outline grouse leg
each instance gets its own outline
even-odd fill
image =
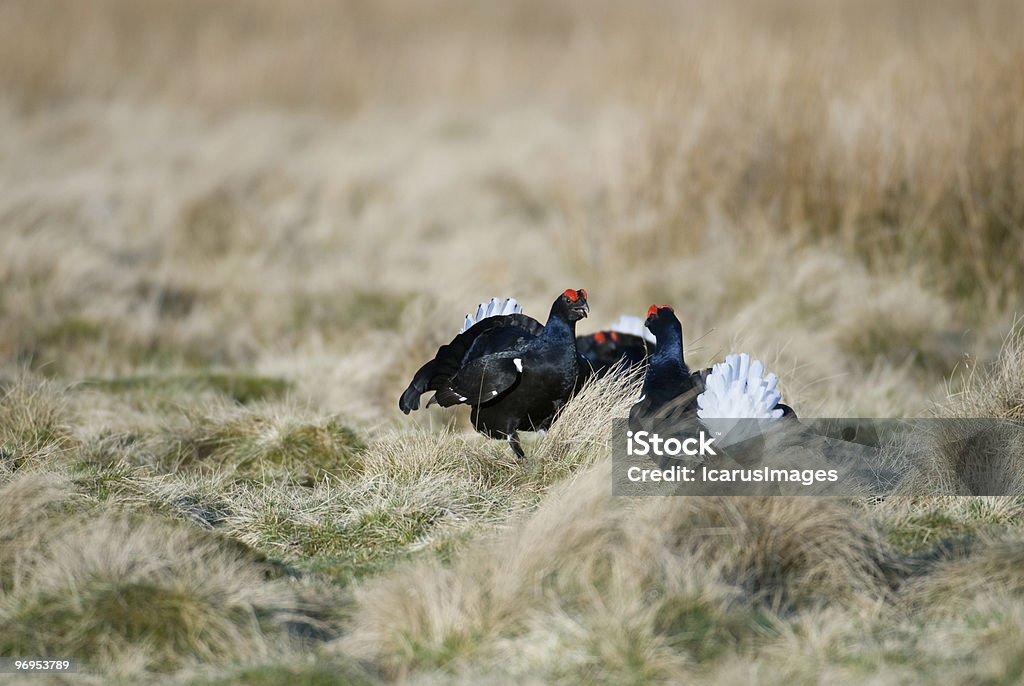
[[[525,460],[525,454],[521,446],[520,439],[517,431],[514,430],[507,435],[508,443],[515,454],[520,461]]]

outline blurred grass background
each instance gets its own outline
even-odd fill
[[[209,3],[186,0],[140,4],[103,0],[91,3],[10,1],[3,5],[0,80],[10,103],[35,113],[79,99],[126,99],[225,115],[256,106],[322,112],[346,118],[381,107],[513,108],[528,105],[571,110],[570,117],[618,105],[641,119],[629,140],[631,160],[607,159],[612,167],[635,162],[619,193],[659,215],[648,225],[629,212],[613,237],[587,220],[583,236],[616,244],[635,259],[656,244],[678,250],[699,248],[713,211],[736,225],[764,224],[768,232],[805,241],[828,240],[867,260],[943,266],[933,285],[950,293],[1006,303],[1006,290],[1020,286],[1022,200],[1023,90],[1020,3],[908,2],[642,3],[476,3],[446,0],[432,3],[306,1],[286,6],[271,2]]]
[[[0,353],[51,373],[122,371],[138,366],[287,365],[281,350],[308,347],[335,354],[379,330],[378,359],[422,326],[412,319],[440,320],[427,339],[399,349],[358,404],[382,403],[367,415],[391,416],[388,400],[414,365],[404,359],[441,341],[462,312],[494,294],[513,294],[541,313],[554,292],[576,283],[594,292],[596,324],[665,300],[680,308],[699,363],[743,344],[791,371],[789,390],[818,413],[918,414],[969,350],[990,355],[1008,329],[1021,287],[1024,135],[1021,7],[1015,2],[613,3],[188,2],[99,2],[6,2],[0,8],[4,196],[0,216],[5,242]],[[841,403],[820,382],[837,375],[872,379]],[[920,371],[899,397],[879,387]]]

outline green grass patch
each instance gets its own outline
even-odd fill
[[[445,535],[427,545],[411,550],[410,546],[420,536],[412,536],[410,531],[405,537],[384,541],[373,547],[359,546],[340,554],[315,555],[296,562],[296,567],[304,571],[324,577],[341,586],[346,586],[352,582],[384,573],[398,565],[417,559],[433,559],[449,566],[467,542],[474,540],[470,532],[462,531]],[[421,535],[428,533],[431,526],[425,525]]]
[[[72,478],[72,482],[81,493],[100,502],[105,502],[112,499],[116,500],[137,493],[137,480],[139,476],[139,468],[122,462],[113,462],[104,466],[88,463],[83,463],[78,466]]]
[[[110,328],[97,321],[75,316],[36,322],[28,322],[19,334],[15,358],[22,364],[33,370],[50,377],[65,373],[67,365],[66,359],[69,352],[88,347],[104,345],[109,341]]]
[[[266,665],[246,667],[227,675],[197,679],[189,682],[190,686],[277,686],[284,684],[291,686],[368,686],[377,682],[356,665],[335,658],[328,661],[319,661],[304,665]]]
[[[775,635],[775,631],[767,615],[757,610],[730,609],[721,607],[704,599],[688,595],[672,595],[662,601],[654,619],[654,631],[664,637],[673,648],[684,651],[698,662],[710,662],[726,652],[753,638]]]
[[[330,519],[304,522],[270,512],[259,524],[260,540],[263,546],[271,550],[285,549],[297,558],[295,564],[298,569],[323,576],[344,586],[354,580],[378,573],[411,556],[409,546],[429,532],[439,514],[421,511],[400,512],[381,510],[365,514],[349,523],[342,523]]]
[[[136,582],[122,583],[111,579],[93,582],[73,597],[63,592],[38,594],[20,604],[8,621],[0,641],[0,653],[7,655],[24,655],[40,653],[72,655],[87,662],[104,657],[108,647],[127,644],[144,644],[157,655],[151,665],[155,671],[169,671],[179,666],[188,655],[208,653],[219,641],[217,624],[205,621],[215,612],[230,623],[244,625],[251,622],[242,608],[227,609],[213,608],[192,593],[166,585]],[[207,657],[216,657],[220,651],[214,649]]]
[[[453,673],[458,661],[470,658],[478,649],[485,637],[478,632],[474,631],[461,630],[448,632],[440,641],[422,642],[407,635],[403,648],[405,663],[416,669],[437,669]]]
[[[247,481],[280,480],[311,486],[328,473],[345,479],[362,471],[362,458],[366,445],[357,433],[335,417],[309,421],[296,421],[253,413],[248,413],[220,421],[199,417],[182,432],[172,431],[168,439],[168,448],[156,458],[160,467],[172,470],[214,469],[231,471],[237,480]]]
[[[987,525],[983,522],[972,523],[955,519],[948,514],[938,511],[928,511],[910,517],[890,527],[886,534],[887,542],[900,553],[915,553],[936,545],[946,539],[961,537],[976,533]]]
[[[61,348],[73,347],[82,343],[91,343],[102,339],[105,334],[105,326],[99,322],[89,319],[73,316],[43,325],[35,332],[34,339],[37,346],[48,348],[52,347]]]
[[[161,392],[199,392],[209,390],[215,391],[243,404],[280,399],[291,389],[291,384],[282,378],[231,372],[209,372],[203,373],[156,375],[138,375],[105,379],[91,379],[84,381],[82,385],[110,392],[143,391],[153,390]]]

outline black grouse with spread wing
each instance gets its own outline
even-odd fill
[[[438,350],[437,354],[418,371],[399,401],[399,408],[407,414],[419,408],[419,396],[428,391],[436,392],[427,406],[436,402],[443,407],[466,403],[472,407],[471,420],[478,431],[492,438],[507,439],[518,458],[524,456],[518,432],[548,429],[560,409],[574,393],[580,376],[580,358],[576,350],[575,323],[588,315],[589,309],[586,291],[570,289],[561,294],[552,305],[547,322],[543,325],[528,316],[516,313],[489,316],[475,323]]]

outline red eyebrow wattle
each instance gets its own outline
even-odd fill
[[[571,289],[567,289],[563,295],[573,302],[577,302],[579,295],[575,290]]]

